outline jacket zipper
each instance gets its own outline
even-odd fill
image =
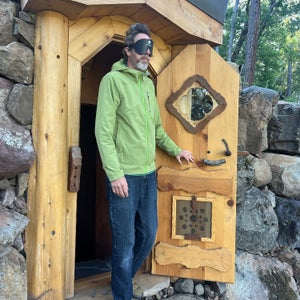
[[[145,124],[145,128],[146,148],[146,158],[144,167],[144,171],[146,174],[147,170],[147,164],[149,161],[149,123],[148,116],[147,107],[148,105],[150,110],[150,103],[149,94],[147,90],[147,99],[145,99],[145,92],[143,89],[142,85],[142,81],[144,81],[144,76],[143,74],[142,79],[139,79],[139,84],[140,92],[141,94],[144,107]]]

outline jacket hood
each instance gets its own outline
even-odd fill
[[[134,69],[127,67],[123,58],[113,64],[111,70],[114,71],[126,72],[134,76],[135,77],[139,78],[140,76],[145,77],[143,76],[148,76],[151,74],[146,70],[147,71],[142,71]]]

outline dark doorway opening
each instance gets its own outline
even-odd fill
[[[94,134],[94,128],[96,109],[96,105],[81,105],[80,136],[80,145],[82,153],[82,168],[80,190],[78,193],[77,207],[76,246],[76,258],[75,279],[78,279],[110,271],[110,266],[109,259],[111,252],[111,242],[107,203],[105,193],[105,175],[102,169],[101,162],[97,147],[96,140]]]
[[[80,133],[80,146],[82,154],[82,166],[80,188],[77,200],[77,217],[76,240],[76,262],[84,261],[95,258],[95,205],[96,191],[95,187],[96,183],[96,141],[93,132],[93,128],[95,120],[95,106],[89,105],[82,105],[81,108]]]
[[[109,222],[109,218],[108,205],[106,197],[106,179],[101,162],[94,133],[97,99],[99,83],[104,75],[109,72],[113,63],[121,58],[122,46],[117,43],[111,43],[84,65],[82,69],[81,103],[80,126],[80,144],[82,155],[82,166],[80,188],[77,199],[77,215],[76,236],[75,279],[78,279],[110,271],[111,241],[111,234]]]

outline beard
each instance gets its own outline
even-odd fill
[[[141,71],[146,71],[148,67],[149,64],[147,63],[145,63],[141,61],[140,61],[136,63],[136,68]]]

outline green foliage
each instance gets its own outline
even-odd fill
[[[256,62],[255,85],[278,90],[284,97],[287,93],[288,87],[288,75],[289,65],[292,72],[291,91],[288,100],[295,101],[300,101],[300,4],[299,0],[261,0],[261,20],[258,46],[256,56],[257,60]],[[245,56],[245,45],[246,37],[240,49],[239,42],[243,34],[247,34],[247,25],[248,19],[247,10],[248,0],[241,0],[239,6],[235,27],[232,54],[233,53],[234,62],[243,67]],[[231,22],[235,0],[230,0],[228,7],[224,27],[223,45],[219,49],[220,55],[225,59],[227,59]],[[272,5],[275,5],[272,10]]]

